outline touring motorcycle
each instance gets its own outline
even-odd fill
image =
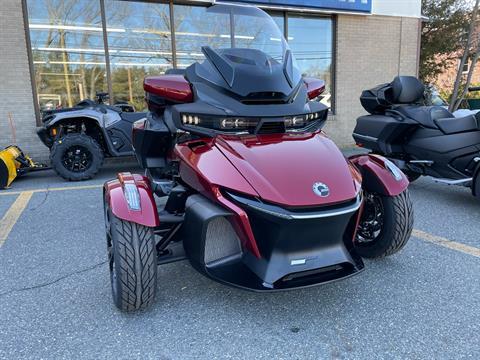
[[[257,7],[219,4],[207,8],[207,12],[229,20],[231,32],[227,45],[224,41],[226,34],[218,34],[218,45],[201,47],[205,59],[182,70],[145,78],[144,85],[149,111],[147,118],[133,124],[133,147],[144,174],[122,173],[104,185],[104,205],[110,276],[114,304],[121,309],[127,311],[148,307],[154,300],[158,284],[157,265],[187,259],[196,270],[215,281],[253,291],[275,291],[310,286],[350,277],[365,269],[362,257],[375,258],[394,254],[406,244],[411,234],[413,220],[412,205],[408,193],[408,179],[392,162],[378,155],[359,155],[346,158],[321,129],[327,120],[328,108],[317,100],[326,87],[323,81],[302,77],[285,39],[273,20]]]
[[[441,183],[471,187],[473,195],[480,197],[480,138],[479,113],[468,112],[457,118],[443,106],[423,106],[424,85],[416,78],[409,76],[398,76],[390,83],[381,85],[363,92],[360,99],[364,108],[369,114],[358,118],[353,137],[358,145],[370,149],[373,153],[386,157],[393,162],[413,181],[422,176],[430,176]]]

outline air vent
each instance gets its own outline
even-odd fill
[[[285,131],[285,125],[283,121],[277,121],[273,122],[264,122],[261,126],[257,133],[260,134],[265,134],[284,133]]]
[[[229,221],[224,217],[218,217],[209,222],[205,238],[204,262],[207,264],[214,261],[217,261],[223,258],[234,255],[239,254],[241,251],[240,241],[235,231]]]
[[[289,98],[282,93],[278,92],[258,92],[256,93],[250,93],[247,97],[242,100],[242,103],[248,105],[258,105],[279,104],[284,104],[288,102]]]

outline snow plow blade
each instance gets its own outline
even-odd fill
[[[14,145],[5,148],[4,150],[0,151],[0,189],[8,188],[15,179],[16,178],[30,171],[48,169],[46,165],[34,162],[31,158],[23,153],[21,149]]]

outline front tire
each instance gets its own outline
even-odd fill
[[[367,258],[379,258],[391,255],[397,252],[404,247],[410,238],[413,227],[413,206],[407,189],[397,196],[383,196],[378,194],[366,193],[364,207],[355,239],[356,249],[360,256]]]
[[[113,215],[110,209],[106,205],[105,218],[110,275],[113,301],[117,308],[123,311],[133,311],[149,307],[155,300],[157,285],[157,253],[153,229],[148,227],[120,219]]]
[[[54,142],[51,149],[50,158],[52,166],[56,173],[63,178],[70,181],[79,181],[91,179],[95,176],[103,164],[104,158],[103,152],[99,144],[91,137],[85,134],[76,133],[72,133],[66,135]]]

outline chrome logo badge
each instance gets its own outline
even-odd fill
[[[313,184],[313,192],[317,195],[321,197],[328,197],[330,193],[329,187],[326,184],[319,182]]]

